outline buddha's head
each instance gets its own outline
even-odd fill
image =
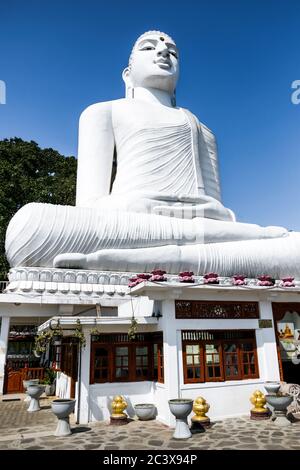
[[[175,43],[173,39],[165,33],[158,31],[149,31],[140,36],[134,44],[130,57],[128,67],[123,71],[123,76],[127,89],[131,89],[137,87],[154,88],[166,91],[173,96],[179,74],[179,68],[178,51]]]

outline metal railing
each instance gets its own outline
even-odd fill
[[[8,281],[0,281],[0,294],[4,292],[8,284]]]

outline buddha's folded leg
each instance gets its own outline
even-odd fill
[[[56,256],[63,253],[69,254],[78,253],[88,254],[107,249],[133,249],[173,245],[177,246],[224,242],[230,242],[234,240],[244,240],[281,237],[286,235],[286,230],[279,227],[260,227],[256,225],[221,221],[202,218],[195,218],[190,220],[151,214],[120,212],[122,211],[99,210],[92,208],[86,208],[33,203],[25,206],[16,213],[8,227],[6,239],[6,254],[11,266],[52,266],[53,261]]]
[[[174,245],[136,249],[128,249],[102,250],[88,255],[76,254],[69,254],[67,260],[65,255],[56,256],[55,263],[56,268],[60,266],[78,268],[111,270],[135,272],[150,272],[154,269],[160,268],[168,272],[177,274],[181,271],[189,270],[199,275],[212,271],[224,276],[231,276],[235,274],[243,274],[249,277],[256,277],[262,274],[267,274],[278,279],[285,276],[293,276],[300,279],[300,233],[290,233],[287,237],[265,240],[256,240],[209,244],[205,245],[201,244],[181,246]]]

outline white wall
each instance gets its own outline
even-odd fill
[[[10,324],[10,319],[9,317],[3,316],[1,319],[0,341],[0,395],[3,394],[4,379],[5,373],[5,368],[7,351],[8,343],[8,339]]]
[[[257,380],[231,381],[211,384],[207,383],[201,384],[187,384],[181,387],[181,398],[190,398],[194,400],[200,396],[206,399],[210,405],[210,409],[207,415],[213,420],[217,420],[244,415],[249,415],[251,406],[253,407],[249,401],[250,397],[255,390],[260,390],[265,393],[263,386],[264,380],[256,379]]]
[[[144,382],[112,383],[94,384],[89,386],[89,421],[100,421],[109,419],[111,412],[111,403],[115,395],[122,395],[127,402],[128,406],[126,412],[132,419],[135,415],[133,407],[135,404],[142,403],[154,403],[153,384],[151,381],[142,381]]]

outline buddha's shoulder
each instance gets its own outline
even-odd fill
[[[99,118],[111,118],[112,110],[116,107],[120,107],[124,106],[124,101],[127,101],[123,98],[121,99],[103,102],[98,102],[90,105],[86,108],[83,111],[80,116],[80,120]]]

